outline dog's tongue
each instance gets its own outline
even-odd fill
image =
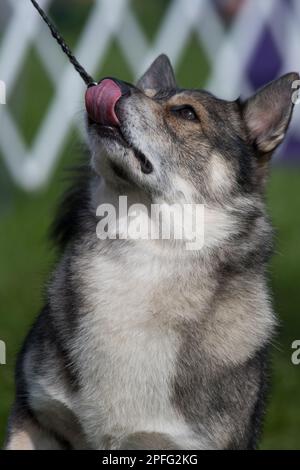
[[[88,88],[86,92],[85,98],[87,113],[92,120],[102,125],[115,126],[119,126],[119,121],[115,111],[116,104],[122,95],[120,87],[111,79],[105,79],[98,84],[98,85]]]

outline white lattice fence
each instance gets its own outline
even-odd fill
[[[159,53],[164,52],[168,54],[175,67],[187,46],[190,34],[194,32],[211,65],[211,73],[207,85],[208,89],[225,98],[236,98],[241,91],[247,95],[253,90],[248,74],[249,63],[255,53],[258,41],[265,28],[270,30],[280,56],[279,74],[300,68],[300,0],[244,0],[229,29],[225,30],[224,24],[213,0],[173,0],[162,18],[155,39],[150,43],[146,36],[129,0],[95,0],[82,32],[78,32],[78,42],[74,52],[80,61],[91,74],[96,73],[112,41],[116,40],[133,75],[137,77]],[[43,185],[48,181],[70,128],[76,123],[83,138],[82,124],[75,121],[84,87],[73,68],[68,64],[46,28],[28,0],[7,0],[12,8],[4,33],[0,51],[0,79],[6,83],[8,105],[0,105],[0,151],[13,178],[23,188],[33,190]],[[10,110],[9,99],[18,83],[23,62],[30,47],[34,47],[55,89],[54,97],[47,109],[32,146],[28,148]],[[292,132],[296,134],[300,119],[298,108],[292,126]],[[39,0],[42,7],[47,10],[53,0]]]

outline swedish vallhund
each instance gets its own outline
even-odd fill
[[[284,138],[293,110],[293,82],[299,78],[298,74],[290,73],[266,86],[247,101],[224,101],[205,91],[178,88],[169,59],[161,54],[135,86],[113,78],[107,78],[87,90],[86,98],[88,139],[91,159],[66,197],[55,225],[55,235],[61,250],[61,256],[48,285],[45,305],[27,337],[17,363],[15,400],[9,421],[6,443],[6,449],[252,449],[257,447],[263,419],[268,379],[268,351],[276,325],[269,294],[266,272],[272,249],[272,229],[265,210],[265,188],[271,154]],[[97,209],[102,203],[117,208],[119,196],[127,196],[129,203],[149,207],[153,204],[198,204],[204,206],[204,244],[200,250],[187,250],[182,240],[139,240],[117,236],[100,239],[97,235]]]

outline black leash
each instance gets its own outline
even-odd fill
[[[37,10],[42,18],[49,28],[53,37],[57,42],[60,46],[63,51],[67,56],[77,72],[78,72],[86,84],[88,86],[92,86],[96,84],[94,80],[79,63],[73,54],[71,50],[56,28],[39,5],[35,0],[30,1]]]

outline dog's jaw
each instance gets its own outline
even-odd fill
[[[147,175],[153,172],[153,165],[145,155],[140,150],[138,146],[132,144],[131,140],[124,133],[124,121],[126,118],[122,113],[122,119],[119,115],[119,111],[118,106],[121,99],[125,100],[131,94],[131,90],[129,86],[113,79],[104,79],[97,85],[88,88],[85,96],[86,108],[88,116],[88,124],[89,130],[92,130],[93,136],[98,135],[101,141],[101,146],[104,147],[108,156],[112,155],[114,162],[114,168],[118,169],[118,165],[122,164],[122,174],[124,174],[124,170],[129,170],[123,166],[132,167],[130,158],[124,159],[124,152],[129,157],[135,157],[139,164],[137,169],[144,174]],[[121,158],[120,162],[117,161],[118,153]],[[100,145],[96,141],[94,147]],[[132,166],[136,172],[136,164]],[[120,151],[117,150],[120,146]]]

